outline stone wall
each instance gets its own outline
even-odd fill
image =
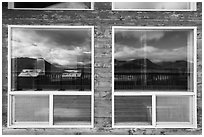
[[[202,43],[202,2],[197,3],[197,11],[170,11],[166,12],[158,11],[151,12],[133,11],[112,11],[110,2],[98,2],[94,4],[94,10],[84,11],[47,11],[7,10],[7,3],[3,3],[2,12],[2,50],[3,70],[2,74],[3,82],[2,86],[3,102],[3,134],[201,134],[202,124],[202,88],[201,86],[202,82],[201,78],[202,58],[201,60],[202,53],[201,49]],[[94,68],[95,72],[94,77],[95,84],[94,91],[94,129],[20,129],[9,129],[6,127],[7,115],[7,73],[8,33],[8,25],[45,25],[68,26],[84,26],[82,25],[94,26],[94,37],[95,59]],[[112,26],[197,26],[197,45],[198,51],[197,56],[198,62],[197,66],[198,74],[198,80],[197,84],[198,90],[198,102],[197,106],[198,116],[198,129],[112,129],[111,125],[112,121],[111,114],[112,108],[111,99],[112,89],[111,91],[112,75]]]

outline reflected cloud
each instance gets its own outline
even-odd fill
[[[39,58],[43,58],[53,64],[64,65],[75,65],[79,62],[78,61],[82,62],[82,61],[86,64],[90,62],[91,58],[91,36],[90,29],[35,29],[29,29],[13,28],[12,31],[12,42],[11,40],[12,48],[12,57],[15,58],[20,57]],[[83,60],[82,59],[79,58],[83,58]]]
[[[49,6],[46,8],[61,8],[76,9],[91,9],[83,2],[63,2],[65,3],[60,3]]]
[[[140,48],[136,48],[124,46],[124,47],[119,50],[120,51],[115,52],[114,57],[115,59],[122,60],[130,60],[143,58],[147,58],[154,62],[171,61],[182,60],[186,60],[187,58],[187,49],[186,47],[182,47],[175,49],[162,49],[156,48],[152,46],[148,46]]]
[[[9,2],[10,5],[12,5],[11,8],[25,8],[27,9],[32,8],[37,9],[35,8],[45,9],[43,8],[48,9],[91,9],[91,2]]]
[[[189,7],[189,3],[187,2],[115,2],[115,8],[118,9],[188,9]]]
[[[130,60],[134,59],[147,58],[155,62],[170,61],[183,60],[187,60],[187,51],[188,39],[187,41],[188,36],[188,32],[186,31],[174,31],[166,30],[168,31],[162,30],[144,30],[126,29],[116,30],[115,33],[115,53],[114,55],[115,59],[124,60]]]
[[[68,108],[55,108],[54,111],[54,117],[63,117],[61,118],[66,117],[77,117],[81,116],[84,112],[82,112],[82,111],[78,109]]]

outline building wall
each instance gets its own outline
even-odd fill
[[[3,82],[2,87],[3,99],[3,109],[2,113],[3,123],[3,134],[201,134],[202,124],[202,87],[201,72],[202,62],[201,58],[202,54],[201,48],[202,44],[202,2],[197,3],[197,11],[183,12],[179,11],[163,12],[156,11],[152,12],[122,11],[111,11],[111,2],[98,2],[94,4],[94,10],[86,11],[36,11],[14,10],[7,10],[7,3],[3,3],[2,14],[2,47],[3,63],[2,74]],[[95,84],[94,97],[94,129],[9,129],[6,127],[7,115],[7,73],[8,33],[8,25],[45,25],[68,26],[81,26],[85,25],[94,26],[94,32],[95,58],[94,68],[95,72],[94,77]],[[111,103],[111,96],[112,92],[111,88],[112,74],[112,26],[197,26],[197,49],[198,47],[197,57],[198,61],[197,66],[198,73],[197,74],[198,79],[197,85],[198,89],[197,93],[198,97],[197,111],[198,111],[198,129],[124,129],[112,129],[111,124],[112,120],[111,115],[112,104]]]

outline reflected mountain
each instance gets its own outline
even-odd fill
[[[114,61],[115,71],[126,71],[137,72],[146,69],[148,71],[180,71],[187,71],[187,66],[188,62],[183,60],[181,60],[170,62],[161,62],[155,63],[148,59],[138,59],[127,61],[123,61],[117,60],[115,59]]]
[[[82,64],[76,65],[64,66],[56,64],[53,64],[49,62],[42,58],[34,59],[35,58],[21,57],[19,58],[12,58],[11,61],[11,65],[12,71],[18,72],[18,73],[22,71],[24,69],[41,69],[45,71],[46,72],[63,72],[64,70],[71,69],[84,69],[85,71],[89,71],[90,73],[91,69],[91,64],[87,64],[83,65]]]
[[[172,70],[180,70],[187,71],[188,65],[188,64],[192,64],[191,65],[193,64],[186,62],[188,61],[181,60],[177,60],[179,61],[171,62],[161,62],[157,64],[160,65],[163,69]]]

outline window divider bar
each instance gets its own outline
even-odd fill
[[[52,126],[53,126],[53,112],[54,114],[53,109],[53,94],[50,94],[49,97],[49,125]]]
[[[11,108],[12,106],[11,97],[8,93],[8,102],[7,115],[7,124],[9,127],[12,123],[11,124],[12,118],[12,112],[11,114],[12,110]]]
[[[152,95],[152,126],[154,126],[155,128],[156,124],[156,95]]]
[[[194,27],[194,32],[193,30],[194,34],[194,80],[193,78],[194,82],[194,93],[195,93],[193,98],[194,102],[193,100],[194,104],[193,105],[194,111],[193,118],[196,118],[192,121],[194,121],[193,124],[197,129],[197,118],[198,120],[197,115],[197,27]]]
[[[58,95],[92,95],[92,91],[42,91],[44,92],[40,91],[13,91],[8,94],[13,95],[51,95],[49,94]]]
[[[194,99],[192,98],[194,98],[193,95],[191,99],[190,97],[189,104],[190,107],[189,112],[189,116],[193,116],[191,117],[193,118],[189,117],[190,119],[190,123],[194,124],[193,121],[194,116],[192,115],[194,115],[193,113],[194,111],[193,110],[193,106],[194,102],[193,104]]]
[[[194,118],[191,119],[193,124],[196,129],[197,127],[197,97],[195,97],[198,95],[193,96],[191,105],[193,106],[191,108],[194,110],[191,110],[193,116],[192,117]],[[195,108],[196,108],[196,109],[195,110]]]
[[[8,26],[8,40],[9,38],[8,43],[8,94],[7,92],[8,99],[7,104],[8,102],[7,115],[7,125],[10,126],[11,124],[11,117],[12,119],[11,110],[12,105],[11,102],[11,97],[9,93],[10,93],[11,89],[11,72],[10,74],[11,68],[11,46],[10,48],[11,40],[10,42],[11,36],[11,28],[12,27]]]
[[[114,92],[114,95],[117,96],[132,96],[147,95],[170,95],[168,96],[175,95],[185,95],[190,96],[191,95],[195,95],[195,93],[193,92],[174,92],[164,91],[156,92],[158,91],[150,92],[143,92],[145,91],[141,92],[143,91],[139,92],[141,91],[131,92],[125,92],[119,91],[121,92]]]
[[[14,122],[15,124],[15,97],[14,96],[10,96],[10,98],[12,101],[11,113],[10,116],[11,114],[11,119],[10,124],[11,126]]]
[[[90,10],[94,10],[94,2],[91,2],[91,6]],[[82,10],[83,10],[83,9],[82,8]]]
[[[94,95],[93,90],[91,96],[90,94],[91,98],[91,127],[94,128]]]

